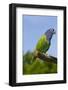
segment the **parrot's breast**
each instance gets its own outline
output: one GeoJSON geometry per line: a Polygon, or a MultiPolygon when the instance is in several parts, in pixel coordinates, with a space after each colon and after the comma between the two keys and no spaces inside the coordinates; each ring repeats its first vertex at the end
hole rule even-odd
{"type": "Polygon", "coordinates": [[[38,42],[36,46],[36,50],[37,50],[42,53],[46,53],[50,46],[50,44],[48,40],[47,39],[46,35],[42,35],[38,42]]]}

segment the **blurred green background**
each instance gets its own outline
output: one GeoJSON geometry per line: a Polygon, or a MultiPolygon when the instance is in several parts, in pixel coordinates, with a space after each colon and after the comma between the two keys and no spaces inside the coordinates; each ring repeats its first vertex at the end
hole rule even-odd
{"type": "Polygon", "coordinates": [[[48,74],[57,73],[57,64],[51,62],[47,62],[42,60],[38,58],[34,59],[33,56],[34,58],[34,54],[35,53],[31,52],[28,51],[27,53],[23,55],[22,63],[23,63],[22,67],[23,65],[22,70],[22,74],[26,75],[30,74],[28,75],[35,74],[48,74]]]}

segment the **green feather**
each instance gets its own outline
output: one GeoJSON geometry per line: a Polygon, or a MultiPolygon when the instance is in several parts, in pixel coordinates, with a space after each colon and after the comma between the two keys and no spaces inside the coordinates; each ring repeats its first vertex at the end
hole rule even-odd
{"type": "Polygon", "coordinates": [[[42,35],[38,42],[36,46],[36,50],[37,50],[42,53],[47,53],[45,52],[49,49],[50,45],[45,35],[42,35]]]}

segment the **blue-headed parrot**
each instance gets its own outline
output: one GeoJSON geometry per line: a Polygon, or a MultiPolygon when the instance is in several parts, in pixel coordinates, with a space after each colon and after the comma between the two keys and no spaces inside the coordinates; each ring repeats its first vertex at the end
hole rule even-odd
{"type": "Polygon", "coordinates": [[[40,53],[45,53],[46,55],[46,53],[50,47],[51,43],[52,36],[55,34],[55,30],[52,28],[51,28],[47,30],[41,37],[38,41],[36,45],[36,49],[35,52],[36,50],[35,55],[39,52],[40,53]]]}

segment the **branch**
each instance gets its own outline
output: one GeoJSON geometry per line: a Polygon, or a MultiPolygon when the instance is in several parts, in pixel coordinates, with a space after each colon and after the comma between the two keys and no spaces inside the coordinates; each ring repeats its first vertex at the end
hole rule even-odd
{"type": "Polygon", "coordinates": [[[57,64],[57,58],[52,56],[47,56],[41,53],[37,53],[37,57],[44,61],[45,61],[57,64]]]}

